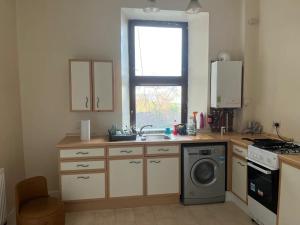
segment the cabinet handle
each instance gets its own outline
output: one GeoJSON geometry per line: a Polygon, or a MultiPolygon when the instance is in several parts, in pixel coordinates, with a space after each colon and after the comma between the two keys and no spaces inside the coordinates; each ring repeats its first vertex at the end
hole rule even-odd
{"type": "Polygon", "coordinates": [[[245,167],[247,165],[243,165],[241,162],[237,162],[240,166],[245,167]]]}
{"type": "Polygon", "coordinates": [[[150,163],[154,163],[159,164],[161,161],[160,160],[156,161],[155,160],[151,160],[150,163]]]}
{"type": "Polygon", "coordinates": [[[97,95],[97,109],[99,109],[99,105],[100,99],[97,95]]]}
{"type": "Polygon", "coordinates": [[[87,109],[88,107],[88,105],[89,99],[86,95],[86,100],[85,105],[87,109]]]}
{"type": "Polygon", "coordinates": [[[77,179],[86,179],[84,180],[89,179],[90,179],[90,176],[78,176],[77,179]]]}
{"type": "Polygon", "coordinates": [[[240,153],[244,152],[243,151],[239,149],[235,148],[235,152],[236,151],[240,153]]]}
{"type": "Polygon", "coordinates": [[[168,149],[167,149],[162,148],[158,149],[158,151],[168,152],[170,150],[168,149]]]}
{"type": "Polygon", "coordinates": [[[122,150],[119,152],[124,153],[129,153],[127,154],[132,153],[132,150],[122,150]]]}
{"type": "Polygon", "coordinates": [[[142,162],[140,161],[130,161],[130,164],[140,164],[142,162]]]}
{"type": "Polygon", "coordinates": [[[90,153],[88,152],[77,152],[76,155],[88,155],[90,153]]]}
{"type": "Polygon", "coordinates": [[[86,168],[90,166],[87,164],[78,164],[77,167],[82,167],[86,168]]]}

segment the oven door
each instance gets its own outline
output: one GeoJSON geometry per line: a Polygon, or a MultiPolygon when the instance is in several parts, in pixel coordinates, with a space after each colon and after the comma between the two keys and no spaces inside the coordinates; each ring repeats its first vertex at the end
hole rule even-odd
{"type": "Polygon", "coordinates": [[[264,167],[260,165],[250,161],[248,161],[248,195],[267,208],[276,214],[277,214],[278,197],[279,175],[279,170],[271,170],[264,167]]]}

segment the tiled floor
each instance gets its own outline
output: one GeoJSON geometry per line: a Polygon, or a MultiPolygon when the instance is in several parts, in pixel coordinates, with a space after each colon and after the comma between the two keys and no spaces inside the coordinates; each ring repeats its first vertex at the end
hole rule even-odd
{"type": "Polygon", "coordinates": [[[68,213],[66,217],[66,225],[253,225],[250,218],[245,213],[232,203],[226,203],[224,204],[203,205],[193,206],[170,205],[133,208],[93,211],[68,213]]]}

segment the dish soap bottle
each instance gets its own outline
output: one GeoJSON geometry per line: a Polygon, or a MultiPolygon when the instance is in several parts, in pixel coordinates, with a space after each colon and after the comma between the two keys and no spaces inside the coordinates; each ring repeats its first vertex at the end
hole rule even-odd
{"type": "Polygon", "coordinates": [[[204,114],[202,111],[200,114],[200,129],[203,129],[205,126],[204,120],[205,122],[204,118],[204,114]]]}

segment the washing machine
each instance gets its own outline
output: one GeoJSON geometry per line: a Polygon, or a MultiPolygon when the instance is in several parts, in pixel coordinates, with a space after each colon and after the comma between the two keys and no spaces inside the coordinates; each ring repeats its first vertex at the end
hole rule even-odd
{"type": "Polygon", "coordinates": [[[189,145],[182,145],[182,164],[181,195],[181,200],[184,205],[214,203],[225,202],[226,178],[226,143],[205,143],[207,144],[189,145]]]}

